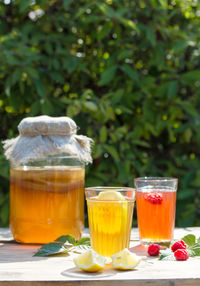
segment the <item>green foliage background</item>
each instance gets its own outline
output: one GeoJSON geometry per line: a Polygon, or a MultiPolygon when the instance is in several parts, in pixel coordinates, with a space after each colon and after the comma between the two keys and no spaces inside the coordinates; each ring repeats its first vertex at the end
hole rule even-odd
{"type": "MultiPolygon", "coordinates": [[[[200,182],[200,119],[199,115],[200,95],[200,2],[193,0],[117,0],[108,0],[50,1],[15,0],[8,2],[0,1],[0,97],[1,139],[14,137],[18,134],[17,125],[22,118],[44,114],[55,116],[71,116],[81,128],[80,132],[96,140],[93,152],[94,164],[87,167],[86,185],[126,185],[133,186],[133,178],[140,176],[170,176],[179,178],[176,220],[176,226],[194,226],[200,224],[200,196],[199,192],[200,182]]],[[[0,226],[8,225],[9,167],[1,151],[0,160],[0,226]]]]}

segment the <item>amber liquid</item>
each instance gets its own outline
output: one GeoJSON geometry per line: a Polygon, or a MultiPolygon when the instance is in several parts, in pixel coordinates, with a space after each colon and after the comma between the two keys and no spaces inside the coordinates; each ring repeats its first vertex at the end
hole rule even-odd
{"type": "Polygon", "coordinates": [[[69,234],[74,236],[78,240],[84,227],[84,169],[77,167],[70,167],[56,166],[40,168],[36,167],[21,167],[10,170],[10,177],[11,181],[10,186],[10,227],[15,240],[19,242],[28,243],[46,243],[51,242],[60,236],[69,234]]]}
{"type": "Polygon", "coordinates": [[[89,225],[91,244],[92,248],[98,253],[103,256],[108,257],[116,253],[125,248],[129,248],[130,234],[131,234],[132,220],[134,202],[133,200],[117,201],[98,201],[97,198],[87,199],[88,213],[89,221],[89,225]]]}
{"type": "Polygon", "coordinates": [[[173,234],[175,219],[176,194],[175,190],[164,189],[160,190],[154,190],[152,189],[150,193],[148,190],[143,189],[136,191],[137,212],[138,228],[139,228],[140,240],[145,243],[150,243],[154,242],[162,244],[162,243],[169,242],[173,239],[173,234]],[[161,194],[162,198],[162,202],[159,204],[153,203],[147,199],[147,195],[151,193],[156,192],[161,194]]]}

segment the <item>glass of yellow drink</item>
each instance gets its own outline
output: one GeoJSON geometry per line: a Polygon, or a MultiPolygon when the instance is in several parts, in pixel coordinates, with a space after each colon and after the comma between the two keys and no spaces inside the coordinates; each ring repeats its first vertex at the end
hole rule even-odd
{"type": "Polygon", "coordinates": [[[92,248],[98,253],[103,256],[108,257],[116,253],[125,248],[129,248],[130,237],[132,225],[132,221],[133,211],[135,199],[135,191],[133,188],[113,187],[90,187],[85,190],[87,202],[88,212],[89,227],[91,243],[92,248]]]}

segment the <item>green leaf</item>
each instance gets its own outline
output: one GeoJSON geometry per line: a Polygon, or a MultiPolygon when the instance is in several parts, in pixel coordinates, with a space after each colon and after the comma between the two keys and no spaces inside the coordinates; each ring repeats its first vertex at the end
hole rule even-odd
{"type": "Polygon", "coordinates": [[[155,46],[156,42],[156,35],[154,29],[148,26],[147,25],[145,29],[146,31],[146,36],[148,40],[151,44],[153,46],[155,46]]]}
{"type": "Polygon", "coordinates": [[[167,248],[168,249],[161,250],[160,253],[159,260],[175,260],[173,253],[172,254],[171,249],[167,248]]]}
{"type": "Polygon", "coordinates": [[[76,244],[78,246],[82,246],[80,245],[85,246],[90,246],[90,238],[88,237],[84,237],[80,239],[76,244]]]}
{"type": "Polygon", "coordinates": [[[200,78],[200,70],[192,70],[194,71],[190,71],[185,73],[181,75],[181,79],[184,81],[188,81],[186,82],[190,81],[188,82],[193,81],[191,82],[198,81],[200,78]]]}
{"type": "Polygon", "coordinates": [[[196,241],[196,239],[195,235],[191,234],[189,234],[185,236],[181,239],[184,240],[187,245],[190,246],[194,245],[196,241]]]}
{"type": "Polygon", "coordinates": [[[95,112],[96,112],[98,108],[96,104],[94,102],[90,101],[86,101],[86,103],[85,101],[83,105],[90,111],[95,112]]]}
{"type": "Polygon", "coordinates": [[[176,43],[173,47],[173,51],[176,53],[179,53],[184,50],[188,47],[188,41],[184,40],[181,40],[177,42],[176,43]]]}
{"type": "Polygon", "coordinates": [[[35,85],[37,92],[40,96],[40,97],[44,98],[46,94],[45,86],[44,85],[41,79],[36,79],[38,80],[34,80],[35,85]]]}
{"type": "Polygon", "coordinates": [[[178,81],[177,80],[169,82],[167,94],[168,98],[171,99],[176,96],[178,89],[178,81]]]}
{"type": "Polygon", "coordinates": [[[111,17],[116,17],[117,15],[113,9],[107,5],[103,3],[97,3],[97,5],[102,12],[107,16],[113,18],[111,17]]]}
{"type": "Polygon", "coordinates": [[[104,145],[105,150],[109,153],[110,153],[110,154],[115,160],[119,161],[119,156],[117,151],[114,146],[108,145],[104,145]]]}
{"type": "Polygon", "coordinates": [[[15,85],[19,80],[21,76],[21,70],[20,69],[16,69],[12,75],[11,77],[12,79],[11,78],[12,85],[15,85]]]}
{"type": "Polygon", "coordinates": [[[167,9],[168,5],[168,1],[166,0],[159,0],[159,2],[162,8],[167,9]]]}
{"type": "Polygon", "coordinates": [[[39,77],[39,75],[36,69],[34,69],[31,67],[26,67],[25,69],[25,73],[26,71],[28,75],[33,79],[38,79],[39,77]]]}
{"type": "Polygon", "coordinates": [[[7,223],[8,222],[9,210],[9,204],[7,203],[2,206],[1,207],[1,212],[0,217],[3,223],[7,223]]]}
{"type": "Polygon", "coordinates": [[[120,51],[120,53],[118,55],[118,60],[122,60],[130,57],[133,55],[133,50],[124,50],[120,51]]]}
{"type": "Polygon", "coordinates": [[[125,64],[120,67],[123,72],[134,81],[137,82],[139,81],[139,79],[137,71],[135,70],[130,66],[126,64],[125,64]]]}
{"type": "Polygon", "coordinates": [[[46,99],[43,103],[41,107],[43,114],[50,115],[54,113],[54,107],[50,100],[48,100],[46,99]]]}
{"type": "Polygon", "coordinates": [[[191,102],[187,101],[186,103],[186,101],[182,102],[184,101],[180,102],[180,103],[182,107],[188,114],[196,117],[200,115],[198,113],[197,111],[194,106],[193,106],[191,102]]]}
{"type": "Polygon", "coordinates": [[[100,81],[98,83],[99,86],[103,86],[111,82],[113,79],[115,75],[117,67],[115,65],[113,66],[112,66],[103,71],[103,73],[101,75],[100,81]]]}
{"type": "Polygon", "coordinates": [[[65,9],[68,9],[72,2],[72,0],[63,0],[63,5],[65,9]]]}
{"type": "Polygon", "coordinates": [[[19,11],[22,12],[23,12],[30,6],[33,1],[31,0],[20,0],[19,3],[19,11]]]}
{"type": "Polygon", "coordinates": [[[74,57],[70,57],[66,59],[64,59],[63,64],[64,68],[67,69],[68,73],[70,74],[75,71],[78,66],[78,60],[74,57]]]}
{"type": "Polygon", "coordinates": [[[65,254],[69,255],[70,250],[71,251],[74,252],[78,252],[89,249],[87,248],[90,248],[90,237],[82,238],[76,242],[75,238],[70,235],[63,235],[56,239],[55,242],[49,243],[42,246],[34,255],[35,256],[47,256],[59,254],[65,254]]]}
{"type": "Polygon", "coordinates": [[[69,244],[75,245],[76,241],[75,242],[75,238],[70,235],[65,235],[61,236],[54,241],[62,244],[70,243],[69,244]]]}
{"type": "Polygon", "coordinates": [[[194,243],[193,245],[188,248],[189,255],[192,256],[200,256],[200,243],[194,243]]]}
{"type": "Polygon", "coordinates": [[[140,32],[139,31],[136,25],[132,20],[121,17],[117,17],[117,18],[119,21],[120,22],[123,24],[124,24],[124,26],[132,29],[136,31],[136,32],[140,32]]]}
{"type": "Polygon", "coordinates": [[[52,255],[59,254],[63,253],[68,252],[67,248],[61,244],[60,243],[56,243],[52,242],[53,243],[49,243],[42,246],[36,254],[33,255],[36,256],[47,256],[52,255]]]}
{"type": "Polygon", "coordinates": [[[51,78],[55,81],[60,82],[58,83],[64,84],[65,80],[64,79],[64,75],[61,73],[53,71],[52,70],[49,74],[51,78]]]}
{"type": "Polygon", "coordinates": [[[100,41],[106,37],[110,32],[112,30],[112,26],[113,26],[112,22],[106,22],[108,23],[104,24],[103,28],[99,31],[97,35],[98,41],[100,41]]]}
{"type": "Polygon", "coordinates": [[[100,130],[100,142],[102,143],[106,141],[107,139],[107,130],[106,126],[102,126],[100,130]]]}
{"type": "Polygon", "coordinates": [[[133,144],[140,146],[149,148],[150,146],[150,144],[148,142],[140,140],[133,140],[133,142],[132,140],[133,144]]]}
{"type": "Polygon", "coordinates": [[[31,116],[35,116],[40,113],[41,107],[41,105],[40,100],[38,100],[34,102],[30,107],[30,114],[31,116]]]}

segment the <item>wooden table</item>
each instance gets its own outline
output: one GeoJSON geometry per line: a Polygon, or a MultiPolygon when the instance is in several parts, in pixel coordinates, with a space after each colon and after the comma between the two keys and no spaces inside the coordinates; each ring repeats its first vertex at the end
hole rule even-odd
{"type": "MultiPolygon", "coordinates": [[[[145,257],[140,265],[134,270],[130,271],[119,271],[113,270],[109,265],[102,273],[85,273],[75,268],[73,261],[74,254],[69,256],[61,257],[56,256],[52,257],[37,257],[33,256],[39,247],[38,245],[24,245],[14,242],[8,229],[0,229],[0,286],[16,285],[25,286],[30,286],[34,285],[41,286],[50,286],[54,285],[63,286],[74,286],[78,285],[83,286],[117,286],[121,285],[128,286],[145,285],[150,286],[154,285],[165,286],[179,286],[200,285],[200,257],[190,258],[186,261],[159,261],[158,258],[147,257],[145,248],[138,244],[138,233],[137,229],[133,229],[131,236],[131,250],[140,255],[145,257]]],[[[200,235],[200,228],[186,228],[184,229],[175,229],[175,239],[179,239],[187,234],[192,233],[199,237],[200,235]]],[[[85,235],[88,235],[86,230],[85,235]]]]}

